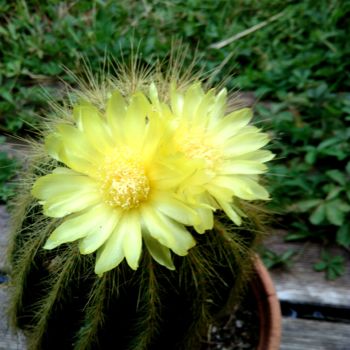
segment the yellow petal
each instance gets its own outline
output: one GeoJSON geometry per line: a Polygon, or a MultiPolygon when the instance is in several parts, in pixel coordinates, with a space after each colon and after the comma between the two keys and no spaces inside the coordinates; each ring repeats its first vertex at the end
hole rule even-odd
{"type": "Polygon", "coordinates": [[[162,142],[167,139],[167,136],[170,131],[165,129],[164,125],[164,121],[158,120],[160,119],[150,118],[144,130],[143,140],[144,140],[142,147],[140,150],[142,153],[142,158],[145,163],[154,163],[155,159],[153,158],[158,150],[158,158],[159,156],[160,146],[162,142]]]}
{"type": "Polygon", "coordinates": [[[49,199],[43,202],[43,211],[45,215],[50,217],[61,218],[70,214],[78,212],[86,209],[92,206],[97,204],[101,201],[101,197],[98,191],[96,190],[89,192],[85,191],[56,196],[49,199]]]}
{"type": "Polygon", "coordinates": [[[123,220],[120,225],[118,229],[123,232],[122,235],[124,235],[123,246],[123,251],[128,264],[134,271],[138,268],[142,247],[142,239],[140,219],[138,214],[136,211],[132,211],[129,213],[124,215],[123,220]]]}
{"type": "Polygon", "coordinates": [[[77,128],[70,125],[62,124],[57,125],[57,133],[59,136],[63,146],[66,150],[87,160],[92,161],[95,159],[93,158],[100,156],[100,155],[92,146],[87,137],[87,135],[77,128]]]}
{"type": "Polygon", "coordinates": [[[199,223],[196,225],[194,225],[195,230],[199,233],[201,234],[208,230],[212,229],[214,224],[214,220],[213,213],[212,209],[204,208],[198,208],[197,211],[198,214],[200,219],[199,223]]]}
{"type": "Polygon", "coordinates": [[[183,116],[189,120],[193,119],[200,104],[204,95],[204,93],[201,87],[201,83],[196,83],[192,85],[187,89],[187,90],[184,97],[183,116]]]}
{"type": "Polygon", "coordinates": [[[171,270],[175,270],[175,267],[172,260],[171,255],[169,248],[168,248],[161,244],[155,239],[147,232],[143,231],[143,236],[145,243],[145,244],[149,252],[153,259],[159,263],[161,265],[166,267],[171,270]]]}
{"type": "Polygon", "coordinates": [[[50,154],[55,151],[60,150],[58,155],[60,160],[69,167],[79,172],[89,174],[89,169],[93,170],[96,166],[96,162],[101,158],[101,154],[96,151],[87,140],[84,134],[78,129],[68,125],[57,125],[57,130],[56,149],[52,149],[53,145],[53,141],[48,143],[46,146],[50,154]]]}
{"type": "Polygon", "coordinates": [[[226,108],[227,95],[227,91],[226,89],[222,89],[215,98],[215,101],[213,106],[210,112],[210,117],[208,125],[210,128],[214,127],[217,123],[224,115],[226,108]]]}
{"type": "Polygon", "coordinates": [[[77,194],[87,192],[93,192],[97,191],[97,186],[95,181],[88,177],[74,172],[68,169],[64,170],[65,172],[64,174],[62,168],[58,168],[60,172],[55,172],[38,178],[34,184],[31,192],[33,196],[39,199],[44,201],[58,197],[62,195],[77,194]]]}
{"type": "Polygon", "coordinates": [[[225,156],[230,157],[239,156],[243,154],[252,152],[264,146],[269,142],[269,138],[267,134],[255,132],[240,134],[234,137],[226,143],[224,151],[225,152],[225,156]]]}
{"type": "Polygon", "coordinates": [[[215,139],[222,142],[238,133],[241,129],[247,125],[252,118],[253,115],[251,109],[247,108],[244,108],[233,112],[227,115],[219,121],[215,128],[212,131],[213,135],[215,135],[215,139]]]}
{"type": "Polygon", "coordinates": [[[151,167],[147,170],[147,174],[149,178],[152,183],[154,188],[165,191],[165,190],[169,190],[173,189],[180,184],[183,180],[187,176],[189,169],[186,169],[186,164],[183,159],[179,160],[175,159],[174,160],[169,157],[167,164],[159,164],[155,160],[151,167]],[[177,165],[177,169],[173,169],[172,166],[174,166],[177,165]],[[171,165],[171,168],[168,167],[171,165]]]}
{"type": "Polygon", "coordinates": [[[150,85],[149,92],[149,97],[151,101],[152,105],[158,109],[160,108],[160,104],[158,92],[156,85],[152,82],[150,85]]]}
{"type": "Polygon", "coordinates": [[[242,219],[234,209],[230,203],[224,201],[218,200],[219,204],[226,214],[236,225],[240,226],[242,223],[242,219]]]}
{"type": "Polygon", "coordinates": [[[254,161],[264,163],[273,159],[276,156],[271,151],[267,150],[257,150],[249,153],[244,154],[239,156],[235,156],[234,159],[235,160],[241,160],[254,161]]]}
{"type": "Polygon", "coordinates": [[[159,241],[160,243],[169,248],[177,254],[182,256],[187,254],[188,250],[195,245],[195,241],[192,236],[184,227],[184,226],[177,223],[163,215],[159,213],[151,207],[143,206],[142,209],[142,218],[145,225],[151,236],[159,241]]]}
{"type": "Polygon", "coordinates": [[[178,222],[188,226],[192,226],[198,223],[199,219],[198,215],[195,210],[186,205],[181,201],[170,195],[171,194],[159,192],[154,198],[153,204],[164,214],[178,222]]]}
{"type": "Polygon", "coordinates": [[[69,168],[63,167],[57,167],[51,172],[54,174],[59,174],[75,176],[82,176],[82,174],[73,170],[69,168]]]}
{"type": "Polygon", "coordinates": [[[79,245],[79,249],[81,254],[89,254],[95,251],[102,246],[107,239],[108,239],[118,223],[122,213],[121,211],[110,209],[109,214],[98,233],[99,234],[91,233],[90,235],[86,236],[80,240],[79,245]]]}
{"type": "Polygon", "coordinates": [[[217,176],[214,181],[207,186],[207,190],[208,190],[210,194],[216,198],[221,198],[222,200],[230,202],[233,195],[234,195],[235,183],[235,179],[233,175],[229,176],[217,176]]]}
{"type": "Polygon", "coordinates": [[[215,101],[215,90],[211,88],[205,95],[200,102],[200,103],[195,113],[195,115],[193,119],[193,125],[198,125],[204,128],[206,127],[208,119],[204,117],[210,112],[211,108],[215,101]]]}
{"type": "Polygon", "coordinates": [[[184,98],[182,94],[177,91],[175,84],[172,84],[171,87],[170,98],[171,96],[171,108],[175,116],[181,116],[183,111],[184,102],[184,98]]]}
{"type": "Polygon", "coordinates": [[[84,237],[90,234],[99,234],[110,213],[110,209],[104,205],[100,205],[91,208],[87,211],[79,215],[75,215],[71,218],[66,219],[61,225],[57,227],[49,237],[44,246],[45,249],[52,249],[64,243],[71,242],[84,237]]]}
{"type": "Polygon", "coordinates": [[[129,145],[133,145],[136,149],[140,149],[143,145],[144,142],[145,132],[147,125],[147,119],[149,116],[151,109],[150,103],[142,92],[137,94],[133,95],[127,110],[126,115],[126,121],[124,127],[124,137],[126,141],[129,145]]]}
{"type": "Polygon", "coordinates": [[[227,161],[222,164],[219,166],[219,170],[220,174],[224,175],[227,174],[261,174],[266,172],[267,171],[267,167],[266,165],[259,162],[247,160],[233,160],[231,161],[227,161]]]}
{"type": "Polygon", "coordinates": [[[53,159],[61,161],[61,159],[60,155],[62,151],[63,147],[62,140],[59,134],[55,133],[54,133],[47,135],[45,138],[45,148],[48,153],[53,159]]]}
{"type": "Polygon", "coordinates": [[[89,143],[97,150],[104,154],[112,149],[114,146],[111,135],[107,125],[102,118],[97,108],[92,105],[86,104],[82,105],[75,106],[74,112],[81,125],[82,131],[89,143]]]}
{"type": "Polygon", "coordinates": [[[113,131],[113,135],[117,137],[121,137],[122,133],[124,122],[126,111],[126,104],[124,99],[117,89],[112,95],[108,101],[106,110],[106,114],[107,122],[109,126],[113,131]]]}
{"type": "Polygon", "coordinates": [[[229,176],[220,176],[215,179],[215,186],[222,187],[222,191],[229,191],[238,197],[247,200],[269,200],[269,195],[266,189],[260,185],[255,181],[246,176],[234,175],[229,176]]]}
{"type": "Polygon", "coordinates": [[[112,269],[119,265],[124,258],[123,245],[123,241],[126,233],[124,229],[122,232],[119,228],[121,220],[110,236],[101,248],[98,250],[96,259],[95,270],[95,274],[102,275],[103,273],[112,269]]]}

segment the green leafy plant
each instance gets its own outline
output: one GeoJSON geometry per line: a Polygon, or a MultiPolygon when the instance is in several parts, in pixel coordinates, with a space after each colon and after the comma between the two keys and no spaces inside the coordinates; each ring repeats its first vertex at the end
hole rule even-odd
{"type": "Polygon", "coordinates": [[[261,254],[263,262],[268,269],[280,267],[285,268],[290,268],[292,264],[292,259],[293,257],[296,253],[294,249],[289,249],[281,253],[278,253],[269,249],[265,248],[266,249],[263,249],[261,254]]]}
{"type": "MultiPolygon", "coordinates": [[[[19,166],[17,160],[8,156],[6,152],[0,151],[0,202],[6,202],[14,193],[15,185],[10,182],[14,177],[17,170],[19,166]]],[[[6,140],[2,137],[0,137],[0,145],[6,140]]]]}
{"type": "Polygon", "coordinates": [[[324,271],[326,274],[326,278],[330,280],[333,280],[340,276],[344,274],[345,270],[345,258],[339,255],[332,256],[330,253],[325,250],[325,251],[322,252],[321,257],[322,260],[314,265],[314,269],[317,271],[324,271]]]}

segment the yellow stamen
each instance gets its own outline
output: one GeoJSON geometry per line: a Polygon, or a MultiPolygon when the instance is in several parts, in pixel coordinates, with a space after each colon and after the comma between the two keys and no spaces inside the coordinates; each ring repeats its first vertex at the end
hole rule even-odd
{"type": "Polygon", "coordinates": [[[118,207],[127,210],[138,207],[143,202],[147,199],[150,189],[150,184],[144,168],[141,162],[129,152],[124,150],[122,152],[118,151],[106,157],[104,164],[100,169],[101,192],[103,193],[106,203],[113,207],[118,207]]]}
{"type": "Polygon", "coordinates": [[[204,133],[193,133],[187,132],[176,138],[177,144],[177,148],[186,155],[189,159],[200,159],[204,160],[209,168],[213,168],[221,158],[221,154],[220,150],[209,142],[207,140],[204,133]]]}

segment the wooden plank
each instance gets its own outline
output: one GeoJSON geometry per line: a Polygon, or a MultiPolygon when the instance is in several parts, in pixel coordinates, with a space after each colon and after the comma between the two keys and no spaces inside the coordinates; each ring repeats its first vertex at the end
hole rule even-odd
{"type": "Polygon", "coordinates": [[[282,323],[282,339],[281,350],[341,350],[350,350],[350,324],[345,324],[299,319],[283,318],[282,323]]]}
{"type": "Polygon", "coordinates": [[[8,304],[8,288],[4,285],[0,285],[0,350],[24,350],[26,349],[24,336],[21,333],[15,334],[10,330],[7,319],[7,312],[6,308],[8,304]]]}
{"type": "Polygon", "coordinates": [[[9,223],[9,215],[6,210],[6,208],[4,205],[0,205],[0,271],[6,271],[6,265],[5,267],[6,257],[6,251],[8,243],[8,239],[9,229],[8,225],[9,223]]]}
{"type": "MultiPolygon", "coordinates": [[[[284,242],[284,237],[286,233],[282,231],[278,231],[275,235],[271,236],[265,243],[265,246],[278,253],[282,253],[288,249],[295,249],[296,255],[293,259],[293,263],[291,267],[288,271],[278,269],[276,270],[272,269],[270,273],[275,285],[278,297],[282,301],[301,304],[313,304],[341,308],[350,308],[350,272],[348,268],[344,275],[333,281],[329,281],[325,279],[325,273],[314,272],[313,265],[320,260],[320,255],[322,247],[314,243],[284,242]]],[[[334,248],[332,253],[342,255],[349,263],[349,257],[345,252],[340,249],[334,248]]]]}
{"type": "MultiPolygon", "coordinates": [[[[20,333],[14,334],[10,329],[8,323],[6,306],[8,305],[8,292],[9,290],[6,284],[0,284],[0,350],[26,350],[24,335],[20,333]]],[[[6,265],[6,252],[8,244],[9,226],[9,215],[4,205],[0,205],[0,271],[7,271],[8,267],[6,265]]]]}

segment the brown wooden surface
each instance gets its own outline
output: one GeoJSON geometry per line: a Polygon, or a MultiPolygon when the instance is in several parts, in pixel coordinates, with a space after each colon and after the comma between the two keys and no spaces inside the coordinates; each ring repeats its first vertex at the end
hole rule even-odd
{"type": "MultiPolygon", "coordinates": [[[[9,328],[7,320],[6,309],[8,302],[8,287],[4,284],[0,284],[0,350],[20,350],[25,349],[24,341],[24,337],[20,334],[13,334],[9,328]]],[[[8,243],[8,226],[9,216],[6,211],[5,206],[0,206],[0,271],[7,271],[8,269],[5,263],[5,254],[8,243]]]]}
{"type": "MultiPolygon", "coordinates": [[[[332,253],[343,255],[347,262],[346,273],[342,276],[333,281],[326,281],[324,272],[315,272],[313,268],[314,264],[320,261],[322,247],[314,243],[304,243],[296,242],[292,243],[284,241],[285,232],[278,231],[265,242],[265,246],[278,253],[282,253],[292,248],[296,253],[293,258],[291,267],[287,270],[279,269],[271,269],[270,274],[274,282],[277,294],[280,301],[302,305],[311,305],[325,307],[350,309],[350,285],[349,254],[341,249],[334,248],[332,253]]],[[[350,324],[301,319],[283,318],[282,327],[282,337],[281,350],[350,350],[350,324]]]]}
{"type": "Polygon", "coordinates": [[[345,274],[333,281],[326,281],[324,272],[315,272],[313,268],[314,263],[320,261],[322,247],[314,243],[302,243],[298,242],[290,243],[284,242],[285,231],[278,231],[266,241],[265,245],[270,249],[278,253],[282,253],[289,249],[293,249],[296,253],[292,260],[292,264],[289,270],[272,269],[270,273],[274,281],[278,297],[282,301],[305,304],[313,304],[325,306],[350,308],[350,281],[349,254],[343,250],[334,248],[333,253],[343,255],[347,262],[347,269],[345,274]]]}
{"type": "Polygon", "coordinates": [[[350,350],[350,324],[333,323],[329,322],[309,320],[287,318],[283,318],[282,323],[283,329],[281,350],[350,350]]]}
{"type": "Polygon", "coordinates": [[[26,349],[23,335],[19,334],[14,334],[9,328],[6,315],[6,309],[8,298],[8,288],[4,285],[0,285],[0,350],[22,350],[26,349]]]}

